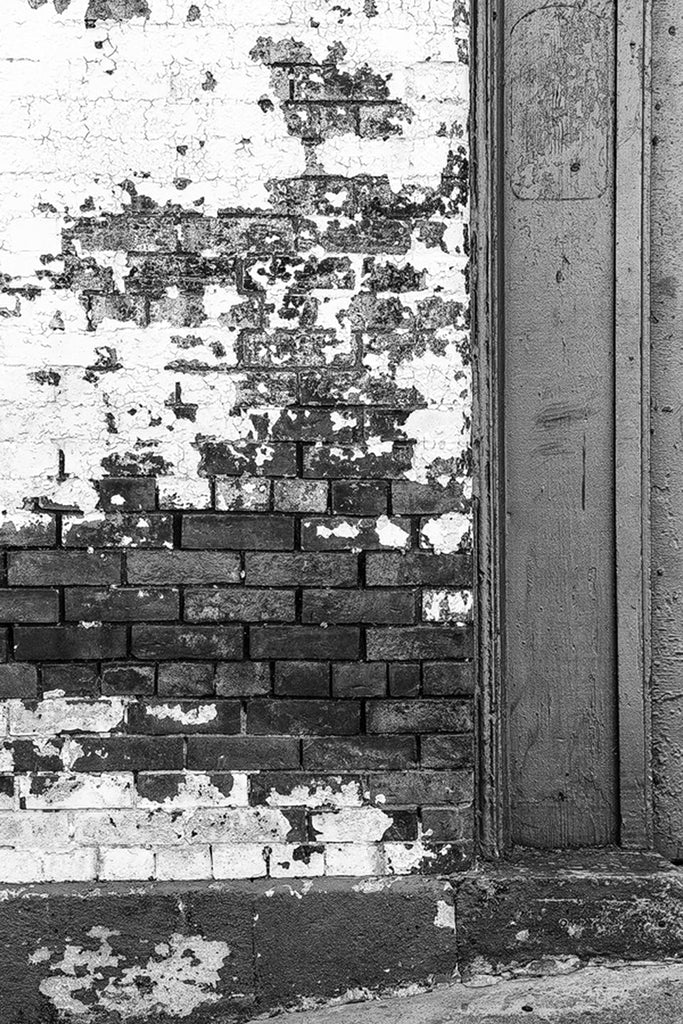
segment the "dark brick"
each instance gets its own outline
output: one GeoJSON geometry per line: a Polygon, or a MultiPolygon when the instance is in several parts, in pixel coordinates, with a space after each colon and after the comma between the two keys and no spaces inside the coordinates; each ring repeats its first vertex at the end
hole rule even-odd
{"type": "Polygon", "coordinates": [[[99,677],[95,666],[81,663],[63,664],[44,665],[42,669],[42,688],[44,693],[56,690],[62,690],[66,696],[97,696],[100,690],[99,683],[99,677]]]}
{"type": "Polygon", "coordinates": [[[426,662],[423,666],[423,693],[427,696],[471,696],[474,692],[474,667],[473,662],[426,662]]]}
{"type": "Polygon", "coordinates": [[[119,478],[107,477],[97,483],[100,507],[106,512],[123,512],[135,510],[154,510],[156,503],[156,491],[154,479],[149,477],[137,477],[119,478]]]}
{"type": "Polygon", "coordinates": [[[77,238],[84,252],[97,252],[103,250],[128,250],[142,252],[173,252],[177,247],[177,235],[174,215],[133,213],[127,212],[118,214],[109,214],[97,219],[84,218],[79,220],[76,225],[69,233],[69,237],[77,238]]]}
{"type": "Polygon", "coordinates": [[[472,837],[474,825],[472,806],[466,806],[459,808],[435,808],[423,807],[421,816],[422,820],[423,831],[426,837],[435,842],[453,840],[468,839],[472,837]]]}
{"type": "Polygon", "coordinates": [[[395,445],[392,451],[379,453],[354,447],[318,444],[306,449],[304,456],[304,477],[343,478],[375,478],[392,479],[401,478],[405,472],[411,468],[412,458],[412,447],[395,445]]]}
{"type": "Polygon", "coordinates": [[[79,585],[115,584],[121,581],[121,554],[113,552],[100,552],[60,551],[40,552],[9,552],[8,557],[8,582],[13,586],[48,585],[79,585]]]}
{"type": "Polygon", "coordinates": [[[386,666],[380,663],[347,662],[332,665],[332,692],[334,697],[346,698],[381,697],[386,696],[386,666]]]}
{"type": "Polygon", "coordinates": [[[37,671],[34,666],[23,664],[0,664],[0,699],[27,698],[35,698],[37,694],[37,671]]]}
{"type": "Polygon", "coordinates": [[[78,516],[65,516],[63,530],[64,543],[67,548],[148,547],[160,548],[173,543],[173,524],[171,516],[164,514],[106,513],[102,520],[89,521],[78,516]]]}
{"type": "MultiPolygon", "coordinates": [[[[135,781],[136,789],[140,798],[155,803],[163,804],[167,800],[171,800],[180,793],[187,776],[182,772],[140,772],[135,781]]],[[[230,796],[234,786],[234,776],[229,771],[209,774],[210,784],[226,797],[230,796]]]]}
{"type": "Polygon", "coordinates": [[[171,588],[134,588],[114,587],[107,589],[88,588],[68,588],[65,592],[65,616],[67,620],[86,621],[137,621],[173,620],[179,617],[179,592],[171,588]]]}
{"type": "Polygon", "coordinates": [[[163,697],[202,696],[212,695],[214,691],[214,668],[212,664],[175,662],[159,664],[157,686],[158,694],[163,697]]]}
{"type": "Polygon", "coordinates": [[[387,590],[375,591],[361,590],[347,591],[338,590],[304,590],[303,595],[302,622],[325,622],[414,623],[416,618],[416,597],[414,592],[403,590],[387,590]]]}
{"type": "Polygon", "coordinates": [[[473,723],[472,716],[472,702],[467,700],[434,700],[403,700],[369,701],[366,708],[367,732],[372,733],[447,733],[471,731],[473,723]]]}
{"type": "Polygon", "coordinates": [[[7,629],[2,628],[0,631],[0,662],[6,661],[9,655],[9,634],[7,629]]]}
{"type": "Polygon", "coordinates": [[[191,622],[214,621],[295,621],[294,590],[285,590],[249,589],[241,587],[232,588],[206,588],[188,589],[185,594],[185,618],[191,622]]]}
{"type": "Polygon", "coordinates": [[[268,437],[278,439],[318,443],[325,440],[342,444],[349,444],[362,437],[362,410],[352,409],[331,410],[315,408],[289,408],[282,411],[278,418],[269,424],[268,437]]]}
{"type": "Polygon", "coordinates": [[[255,770],[296,768],[299,764],[299,741],[294,737],[238,736],[190,736],[187,740],[187,768],[197,770],[255,770]]]}
{"type": "Polygon", "coordinates": [[[56,543],[56,526],[54,517],[45,516],[40,522],[34,522],[16,527],[12,522],[0,522],[0,547],[51,547],[56,543]]]}
{"type": "Polygon", "coordinates": [[[381,515],[387,513],[388,501],[388,485],[382,481],[366,480],[362,481],[343,480],[333,482],[332,489],[332,509],[335,514],[363,516],[381,515]]]}
{"type": "Polygon", "coordinates": [[[64,769],[59,753],[64,741],[60,738],[52,738],[47,746],[39,737],[34,740],[28,739],[16,739],[5,742],[4,746],[11,751],[14,764],[14,771],[18,773],[45,771],[59,771],[64,769]]]}
{"type": "Polygon", "coordinates": [[[280,512],[290,512],[313,513],[326,511],[328,502],[328,486],[326,482],[321,480],[307,480],[296,479],[292,480],[274,480],[274,508],[280,512]]]}
{"type": "Polygon", "coordinates": [[[167,702],[162,700],[132,703],[128,710],[127,727],[128,732],[154,735],[179,733],[184,734],[206,733],[227,735],[240,732],[240,702],[221,700],[213,701],[175,700],[167,702]]]}
{"type": "Polygon", "coordinates": [[[216,693],[221,696],[242,697],[258,695],[263,696],[270,695],[271,689],[270,663],[266,662],[228,662],[217,665],[216,680],[216,693]]]}
{"type": "Polygon", "coordinates": [[[101,672],[102,690],[103,695],[145,694],[153,694],[155,686],[155,670],[153,666],[121,663],[104,665],[101,672]]]}
{"type": "Polygon", "coordinates": [[[242,657],[243,639],[242,629],[237,626],[187,626],[139,625],[132,628],[132,649],[134,657],[153,659],[213,659],[238,659],[242,657]]]}
{"type": "Polygon", "coordinates": [[[464,510],[462,484],[455,482],[443,487],[437,483],[422,484],[407,480],[397,480],[392,483],[392,501],[394,513],[411,515],[444,513],[464,510]]]}
{"type": "Polygon", "coordinates": [[[15,656],[18,661],[30,661],[53,660],[57,661],[78,660],[112,659],[124,657],[126,653],[126,627],[105,625],[86,628],[79,626],[17,626],[14,631],[15,645],[15,656]]]}
{"type": "Polygon", "coordinates": [[[425,768],[444,769],[471,768],[473,764],[473,740],[471,735],[465,734],[457,735],[441,735],[423,736],[421,740],[421,763],[425,768]]]}
{"type": "Polygon", "coordinates": [[[319,585],[325,582],[328,586],[353,587],[358,584],[358,557],[353,554],[326,554],[302,552],[284,554],[246,554],[246,581],[248,585],[319,585]]]}
{"type": "Polygon", "coordinates": [[[437,555],[425,552],[412,551],[405,554],[386,552],[368,555],[367,564],[367,582],[369,586],[401,586],[419,584],[434,586],[447,585],[465,587],[472,586],[472,561],[469,554],[437,555]]]}
{"type": "Polygon", "coordinates": [[[279,442],[264,444],[233,444],[228,442],[204,441],[199,446],[201,457],[199,471],[202,476],[240,476],[247,473],[256,476],[296,476],[297,468],[295,443],[279,442]]]}
{"type": "Polygon", "coordinates": [[[408,842],[416,840],[418,836],[418,818],[417,811],[403,808],[399,809],[393,808],[388,803],[381,806],[392,819],[392,823],[382,837],[384,841],[408,842]]]}
{"type": "Polygon", "coordinates": [[[331,221],[321,238],[321,243],[326,250],[342,253],[407,253],[410,248],[410,227],[399,220],[392,220],[382,217],[378,217],[372,220],[366,217],[359,223],[353,222],[342,226],[339,221],[331,221]]]}
{"type": "Polygon", "coordinates": [[[127,572],[128,582],[132,584],[160,584],[181,583],[190,584],[213,583],[238,583],[240,579],[240,562],[239,555],[233,552],[197,551],[177,551],[152,552],[132,551],[127,556],[127,572]]]}
{"type": "Polygon", "coordinates": [[[420,691],[420,665],[407,663],[389,664],[389,692],[392,697],[411,697],[418,696],[420,691]]]}
{"type": "Polygon", "coordinates": [[[298,660],[353,659],[359,657],[360,631],[356,628],[342,627],[265,626],[250,628],[251,653],[254,658],[274,658],[286,660],[298,660]]]}
{"type": "Polygon", "coordinates": [[[59,599],[57,590],[41,589],[0,589],[0,622],[56,622],[59,618],[59,599]]]}
{"type": "Polygon", "coordinates": [[[369,629],[367,635],[367,656],[369,660],[408,660],[458,658],[471,658],[473,654],[473,639],[471,626],[423,626],[402,628],[369,629]]]}
{"type": "Polygon", "coordinates": [[[372,518],[362,518],[338,516],[326,516],[302,520],[301,528],[301,547],[306,550],[349,550],[360,549],[369,550],[382,548],[381,535],[389,526],[402,531],[401,541],[407,546],[410,542],[411,524],[409,519],[387,518],[380,520],[372,518]]]}
{"type": "Polygon", "coordinates": [[[275,694],[289,696],[325,697],[330,695],[330,668],[327,662],[314,661],[310,662],[278,662],[275,666],[275,694]]]}
{"type": "Polygon", "coordinates": [[[117,736],[107,737],[83,736],[73,737],[82,751],[73,764],[73,771],[92,771],[179,770],[183,768],[184,750],[183,736],[117,736]]]}
{"type": "Polygon", "coordinates": [[[262,515],[258,516],[243,516],[216,514],[191,514],[183,518],[182,542],[185,548],[209,548],[267,550],[287,550],[294,547],[294,522],[291,517],[262,515]]]}
{"type": "Polygon", "coordinates": [[[365,784],[371,801],[374,805],[380,797],[382,806],[403,805],[444,804],[452,805],[466,803],[472,799],[473,789],[472,772],[466,768],[461,770],[437,771],[418,770],[398,772],[379,772],[371,774],[365,779],[365,784]]]}
{"type": "Polygon", "coordinates": [[[322,736],[337,735],[352,735],[358,732],[360,727],[360,708],[358,704],[341,701],[306,699],[301,700],[291,699],[256,700],[250,702],[247,708],[247,732],[251,734],[264,735],[276,735],[280,734],[297,736],[312,735],[322,736]]]}
{"type": "Polygon", "coordinates": [[[394,736],[372,737],[360,736],[349,739],[335,738],[303,739],[303,766],[308,769],[318,769],[328,771],[354,771],[366,769],[377,769],[388,770],[409,768],[416,763],[416,748],[414,738],[409,736],[394,736]]]}
{"type": "Polygon", "coordinates": [[[282,216],[246,216],[204,217],[189,217],[181,223],[180,243],[183,250],[200,252],[206,249],[214,250],[222,255],[245,254],[252,252],[262,253],[269,255],[275,252],[289,253],[295,250],[295,237],[291,220],[282,216]]]}

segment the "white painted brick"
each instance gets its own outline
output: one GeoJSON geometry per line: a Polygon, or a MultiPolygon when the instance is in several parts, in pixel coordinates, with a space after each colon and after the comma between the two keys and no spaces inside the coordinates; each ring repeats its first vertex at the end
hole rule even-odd
{"type": "Polygon", "coordinates": [[[74,840],[79,845],[91,845],[100,843],[109,846],[168,846],[180,844],[184,841],[184,829],[182,817],[176,819],[171,815],[163,811],[151,812],[131,810],[115,810],[110,812],[88,811],[72,811],[74,824],[74,840]]]}
{"type": "Polygon", "coordinates": [[[317,842],[356,842],[361,844],[381,841],[386,832],[393,825],[393,818],[378,807],[364,807],[362,808],[346,808],[336,811],[311,814],[312,832],[317,842]]]}
{"type": "Polygon", "coordinates": [[[36,773],[31,777],[20,777],[21,792],[27,808],[45,810],[71,808],[125,808],[133,806],[134,792],[132,773],[110,773],[94,774],[65,772],[60,774],[36,773]],[[29,786],[35,791],[30,791],[29,786]]]}
{"type": "Polygon", "coordinates": [[[71,848],[71,812],[63,811],[42,812],[42,811],[17,810],[0,812],[0,846],[12,846],[16,848],[46,850],[64,850],[71,848]]]}
{"type": "Polygon", "coordinates": [[[211,495],[209,482],[205,480],[196,480],[178,477],[160,477],[157,481],[159,504],[160,509],[203,509],[211,507],[211,495]]]}
{"type": "Polygon", "coordinates": [[[44,875],[45,881],[88,881],[97,879],[97,851],[93,849],[75,849],[68,852],[60,853],[46,853],[43,858],[44,875]]]}
{"type": "Polygon", "coordinates": [[[175,880],[210,879],[212,875],[212,863],[210,847],[186,846],[156,850],[156,879],[161,880],[175,880]]]}
{"type": "Polygon", "coordinates": [[[319,877],[325,875],[325,864],[324,847],[313,844],[272,844],[269,862],[270,866],[270,877],[279,878],[319,877]]]}
{"type": "Polygon", "coordinates": [[[55,698],[38,702],[34,708],[27,707],[22,701],[12,700],[8,702],[9,714],[9,733],[13,736],[52,736],[62,732],[107,733],[123,724],[126,702],[125,698],[114,697],[88,701],[80,698],[55,698]]]}
{"type": "Polygon", "coordinates": [[[232,809],[200,809],[189,814],[185,821],[185,835],[188,842],[197,843],[262,843],[286,841],[291,829],[291,825],[285,814],[277,809],[265,808],[236,808],[232,809]]]}
{"type": "Polygon", "coordinates": [[[381,845],[375,845],[355,843],[329,844],[325,849],[326,875],[349,876],[383,875],[385,867],[383,849],[381,845]]]}
{"type": "Polygon", "coordinates": [[[232,844],[219,845],[213,844],[212,849],[213,874],[216,879],[243,879],[265,877],[267,872],[266,852],[268,848],[261,844],[253,843],[234,843],[232,844]]]}
{"type": "Polygon", "coordinates": [[[44,877],[43,870],[42,856],[37,850],[19,850],[0,847],[0,881],[8,883],[26,883],[42,881],[44,877]]]}
{"type": "Polygon", "coordinates": [[[136,847],[129,847],[125,848],[100,848],[99,879],[111,881],[146,880],[154,877],[154,854],[152,850],[136,847]]]}
{"type": "Polygon", "coordinates": [[[211,780],[209,773],[191,771],[180,774],[180,782],[177,793],[171,797],[166,797],[160,802],[144,797],[138,796],[137,803],[138,808],[153,809],[162,808],[166,811],[207,807],[228,807],[241,806],[245,807],[249,805],[248,782],[248,774],[236,772],[230,773],[232,777],[232,787],[228,794],[223,793],[211,780]]]}

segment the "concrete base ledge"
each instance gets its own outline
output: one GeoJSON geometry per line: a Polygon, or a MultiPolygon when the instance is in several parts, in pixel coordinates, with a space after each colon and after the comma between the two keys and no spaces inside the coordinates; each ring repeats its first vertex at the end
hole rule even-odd
{"type": "Polygon", "coordinates": [[[521,858],[497,867],[484,867],[456,878],[349,879],[208,883],[134,883],[8,887],[0,893],[2,1024],[197,1024],[233,1024],[273,1010],[447,981],[460,972],[463,976],[508,970],[534,962],[542,974],[544,958],[571,955],[584,959],[642,960],[683,957],[683,874],[657,858],[606,854],[567,857],[521,858]]]}

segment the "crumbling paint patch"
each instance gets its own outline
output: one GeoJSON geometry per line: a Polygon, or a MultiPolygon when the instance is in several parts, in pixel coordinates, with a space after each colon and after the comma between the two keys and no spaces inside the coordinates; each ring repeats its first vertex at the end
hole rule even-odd
{"type": "Polygon", "coordinates": [[[153,1018],[162,1014],[182,1019],[188,1017],[199,1007],[219,1000],[220,971],[231,954],[227,943],[173,933],[167,942],[159,942],[146,963],[126,964],[126,955],[115,951],[114,942],[118,933],[95,925],[87,934],[94,941],[90,949],[67,943],[60,953],[41,947],[33,953],[33,962],[47,963],[52,974],[41,981],[40,990],[60,1014],[76,1015],[82,1021],[97,1021],[103,1013],[115,1013],[123,1021],[153,1018]]]}

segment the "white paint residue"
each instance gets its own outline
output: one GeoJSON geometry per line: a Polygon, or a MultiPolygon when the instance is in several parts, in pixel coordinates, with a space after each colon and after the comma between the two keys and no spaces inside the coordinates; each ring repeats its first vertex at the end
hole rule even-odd
{"type": "Polygon", "coordinates": [[[470,620],[472,611],[472,594],[470,590],[435,589],[423,591],[423,621],[464,623],[470,620]]]}
{"type": "Polygon", "coordinates": [[[378,537],[380,546],[394,548],[405,548],[409,546],[410,540],[410,533],[392,521],[385,515],[379,517],[376,524],[375,531],[378,537]]]}
{"type": "Polygon", "coordinates": [[[393,817],[376,807],[364,807],[359,809],[343,808],[337,811],[312,815],[312,828],[318,842],[350,842],[367,843],[380,842],[389,828],[393,825],[393,817]]]}
{"type": "Polygon", "coordinates": [[[272,787],[266,801],[269,806],[278,807],[282,806],[329,807],[339,808],[344,807],[360,807],[364,804],[360,784],[354,781],[343,783],[340,777],[333,777],[328,780],[312,780],[310,785],[297,785],[285,793],[280,793],[272,787]]]}
{"type": "Polygon", "coordinates": [[[421,530],[421,540],[438,554],[453,554],[464,548],[464,542],[469,533],[471,524],[469,518],[461,513],[453,512],[429,519],[423,526],[421,530]]]}
{"type": "Polygon", "coordinates": [[[358,525],[344,522],[332,528],[323,525],[318,525],[316,529],[317,535],[327,539],[331,537],[346,538],[354,538],[358,536],[360,532],[358,525]]]}
{"type": "Polygon", "coordinates": [[[137,803],[140,808],[152,808],[162,807],[166,810],[201,807],[248,806],[248,776],[243,773],[235,773],[231,775],[232,785],[226,794],[213,783],[210,776],[203,772],[184,772],[179,782],[178,791],[172,796],[167,796],[160,802],[139,796],[137,803]]]}
{"type": "Polygon", "coordinates": [[[437,903],[437,912],[434,921],[434,925],[438,928],[447,929],[453,931],[455,930],[455,908],[453,902],[448,902],[440,899],[437,903]]]}
{"type": "Polygon", "coordinates": [[[185,711],[180,704],[163,704],[161,705],[147,705],[146,712],[152,717],[161,720],[171,719],[181,724],[190,726],[210,723],[217,718],[217,708],[215,704],[200,705],[185,711]]]}
{"type": "MultiPolygon", "coordinates": [[[[51,975],[40,982],[40,990],[60,1014],[72,1015],[85,1022],[94,1021],[104,1014],[114,1014],[123,1021],[150,1020],[162,1015],[179,1018],[189,1018],[199,1007],[219,1000],[220,971],[231,952],[227,943],[207,940],[198,935],[186,936],[176,933],[156,945],[152,956],[136,965],[127,966],[123,954],[115,954],[110,940],[118,934],[103,928],[92,928],[88,935],[101,941],[97,949],[86,949],[68,943],[59,959],[49,964],[51,975]]],[[[41,962],[47,962],[42,947],[37,952],[41,962]]]]}
{"type": "Polygon", "coordinates": [[[89,700],[75,698],[61,698],[39,701],[34,709],[27,707],[19,700],[8,701],[10,734],[14,736],[53,736],[63,731],[93,733],[109,733],[123,723],[128,699],[118,697],[89,700]]]}

